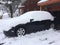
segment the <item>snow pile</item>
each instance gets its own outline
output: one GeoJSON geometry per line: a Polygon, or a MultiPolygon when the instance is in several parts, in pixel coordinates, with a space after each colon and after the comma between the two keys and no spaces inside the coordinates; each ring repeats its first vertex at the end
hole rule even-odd
{"type": "Polygon", "coordinates": [[[4,15],[3,14],[2,10],[0,10],[0,16],[4,15]]]}
{"type": "Polygon", "coordinates": [[[3,41],[4,45],[60,45],[60,32],[56,31],[53,30],[55,29],[50,29],[48,30],[35,33],[33,33],[26,35],[22,37],[18,37],[10,38],[5,38],[5,39],[0,41],[1,44],[3,41]]]}
{"type": "Polygon", "coordinates": [[[2,39],[3,40],[5,37],[4,33],[2,32],[0,32],[0,44],[2,39]]]}
{"type": "Polygon", "coordinates": [[[5,19],[10,18],[9,15],[9,13],[4,13],[2,18],[5,19]]]}
{"type": "Polygon", "coordinates": [[[0,5],[0,16],[2,16],[2,18],[7,19],[5,18],[9,18],[9,11],[7,7],[5,5],[1,4],[0,5]]]}
{"type": "Polygon", "coordinates": [[[41,0],[37,3],[41,3],[44,2],[49,0],[41,0]]]}
{"type": "Polygon", "coordinates": [[[20,15],[19,10],[18,8],[15,12],[14,14],[13,12],[13,17],[21,16],[20,15]]]}
{"type": "Polygon", "coordinates": [[[6,2],[9,4],[10,4],[13,2],[11,1],[6,2]]]}
{"type": "Polygon", "coordinates": [[[6,4],[11,4],[12,2],[13,1],[9,1],[3,0],[5,1],[1,0],[0,1],[0,3],[4,4],[8,3],[6,4]]]}
{"type": "Polygon", "coordinates": [[[5,12],[4,14],[4,11],[0,10],[0,15],[2,18],[3,19],[11,18],[9,16],[9,13],[5,12]]]}
{"type": "Polygon", "coordinates": [[[7,3],[7,1],[3,1],[1,0],[0,3],[5,4],[7,3]]]}

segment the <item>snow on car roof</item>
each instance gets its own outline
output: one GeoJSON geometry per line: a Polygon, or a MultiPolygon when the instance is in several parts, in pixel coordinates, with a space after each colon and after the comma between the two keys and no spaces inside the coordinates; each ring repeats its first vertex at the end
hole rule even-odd
{"type": "Polygon", "coordinates": [[[46,11],[30,11],[24,14],[22,16],[24,16],[25,14],[26,18],[30,18],[30,17],[34,19],[34,21],[41,21],[41,20],[46,20],[46,19],[49,19],[53,21],[54,20],[54,17],[50,13],[46,11]],[[29,16],[31,16],[29,17],[29,16]]]}

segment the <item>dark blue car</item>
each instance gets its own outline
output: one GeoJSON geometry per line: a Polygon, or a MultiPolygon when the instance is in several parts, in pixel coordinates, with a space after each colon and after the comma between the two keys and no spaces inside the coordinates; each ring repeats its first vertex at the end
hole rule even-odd
{"type": "Polygon", "coordinates": [[[11,37],[16,36],[22,36],[26,34],[28,34],[33,32],[36,33],[34,32],[45,30],[50,28],[52,23],[54,19],[54,18],[49,12],[43,11],[31,11],[29,12],[28,12],[24,14],[23,14],[20,16],[21,20],[20,19],[21,23],[19,24],[18,24],[7,31],[4,31],[4,34],[9,37],[10,37],[13,36],[11,37]]]}

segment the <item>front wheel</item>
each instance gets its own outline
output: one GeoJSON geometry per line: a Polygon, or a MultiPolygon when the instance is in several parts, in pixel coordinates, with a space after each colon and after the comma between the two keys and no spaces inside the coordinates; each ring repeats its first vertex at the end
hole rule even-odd
{"type": "Polygon", "coordinates": [[[17,30],[17,35],[18,37],[26,35],[25,34],[25,28],[21,27],[17,30]]]}

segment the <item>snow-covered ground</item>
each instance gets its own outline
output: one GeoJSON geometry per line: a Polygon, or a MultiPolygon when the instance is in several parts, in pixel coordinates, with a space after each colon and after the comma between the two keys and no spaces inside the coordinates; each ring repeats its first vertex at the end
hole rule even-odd
{"type": "MultiPolygon", "coordinates": [[[[60,32],[58,31],[54,31],[54,29],[50,29],[48,30],[47,30],[35,33],[28,34],[22,37],[16,37],[8,38],[8,37],[0,39],[0,43],[5,43],[2,45],[60,45],[60,32]]],[[[0,33],[0,36],[1,37],[4,37],[2,36],[1,35],[0,33]]]]}

